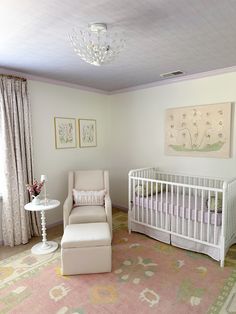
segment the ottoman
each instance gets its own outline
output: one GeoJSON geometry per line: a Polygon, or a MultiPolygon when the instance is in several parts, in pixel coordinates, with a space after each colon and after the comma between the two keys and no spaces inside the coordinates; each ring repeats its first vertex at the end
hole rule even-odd
{"type": "Polygon", "coordinates": [[[70,275],[81,274],[96,273],[111,272],[111,263],[112,256],[111,245],[111,237],[108,223],[104,222],[96,223],[72,224],[66,226],[61,242],[61,253],[62,275],[70,275]]]}

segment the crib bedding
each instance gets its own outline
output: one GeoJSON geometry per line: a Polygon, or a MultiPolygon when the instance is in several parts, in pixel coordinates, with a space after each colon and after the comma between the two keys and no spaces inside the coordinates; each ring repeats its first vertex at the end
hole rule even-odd
{"type": "MultiPolygon", "coordinates": [[[[206,254],[210,256],[215,260],[219,260],[220,256],[220,252],[219,248],[209,246],[209,245],[198,243],[192,238],[186,239],[180,236],[176,235],[170,235],[164,231],[156,230],[140,224],[139,222],[132,221],[131,226],[132,224],[132,231],[140,232],[162,242],[193,251],[206,254]]],[[[203,231],[203,236],[201,239],[201,227],[199,223],[197,223],[197,232],[196,239],[206,241],[209,243],[214,243],[214,236],[213,231],[214,227],[213,225],[209,225],[211,229],[210,236],[209,240],[207,241],[207,225],[202,225],[206,228],[203,231]]],[[[217,226],[216,229],[216,243],[219,244],[220,240],[221,226],[217,226]]],[[[176,232],[176,220],[174,226],[172,220],[172,226],[170,227],[172,231],[176,232]]],[[[194,228],[194,223],[192,220],[190,228],[192,232],[190,236],[191,238],[194,228]]],[[[188,226],[186,226],[186,234],[188,234],[188,226]]],[[[182,231],[182,227],[180,231],[180,235],[182,231]]],[[[188,222],[185,220],[186,224],[188,222]]],[[[158,213],[160,216],[159,212],[158,213]]],[[[175,219],[177,218],[172,218],[175,219]]]]}
{"type": "Polygon", "coordinates": [[[173,209],[172,207],[171,196],[171,192],[163,192],[162,196],[159,194],[147,197],[144,197],[136,195],[135,198],[135,206],[141,210],[142,208],[160,212],[164,215],[168,214],[173,215],[180,218],[189,219],[193,221],[196,219],[197,223],[203,221],[203,223],[208,224],[215,224],[218,226],[222,226],[222,212],[208,211],[207,204],[207,199],[205,196],[203,199],[199,196],[196,197],[196,208],[195,205],[195,197],[193,196],[190,197],[190,210],[189,207],[189,195],[185,195],[185,198],[183,195],[179,195],[179,199],[177,201],[177,195],[175,192],[173,195],[173,209]],[[196,213],[195,207],[198,211],[196,213]],[[203,210],[200,209],[203,208],[203,210]]]}

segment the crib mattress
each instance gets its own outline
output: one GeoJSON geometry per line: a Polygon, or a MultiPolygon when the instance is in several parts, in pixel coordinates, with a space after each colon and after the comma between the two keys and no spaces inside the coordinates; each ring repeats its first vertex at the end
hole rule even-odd
{"type": "Polygon", "coordinates": [[[191,196],[190,199],[190,210],[189,207],[189,196],[185,194],[184,203],[183,200],[183,195],[179,195],[178,206],[177,205],[177,196],[174,192],[173,197],[173,209],[171,202],[171,193],[164,192],[162,196],[162,203],[160,194],[156,196],[157,195],[147,197],[135,196],[135,205],[145,209],[152,209],[155,211],[161,212],[173,215],[177,217],[188,219],[199,222],[203,221],[203,223],[210,224],[221,226],[222,222],[222,213],[220,212],[215,213],[214,211],[208,211],[206,203],[206,198],[203,198],[203,210],[201,210],[201,204],[202,200],[201,197],[196,197],[197,202],[196,211],[195,208],[195,197],[191,196]]]}

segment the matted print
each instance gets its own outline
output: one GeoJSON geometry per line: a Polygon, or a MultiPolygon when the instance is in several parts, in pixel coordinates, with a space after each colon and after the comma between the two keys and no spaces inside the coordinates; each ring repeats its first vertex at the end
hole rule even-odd
{"type": "Polygon", "coordinates": [[[165,153],[169,155],[209,157],[228,158],[230,157],[230,143],[231,121],[231,102],[226,103],[222,103],[207,105],[167,109],[166,112],[165,153]]]}
{"type": "Polygon", "coordinates": [[[80,147],[93,147],[97,146],[96,124],[96,120],[90,119],[79,119],[79,139],[80,147]]]}
{"type": "Polygon", "coordinates": [[[56,117],[55,119],[54,117],[55,135],[55,142],[56,148],[75,148],[76,146],[76,120],[77,119],[56,117]]]}

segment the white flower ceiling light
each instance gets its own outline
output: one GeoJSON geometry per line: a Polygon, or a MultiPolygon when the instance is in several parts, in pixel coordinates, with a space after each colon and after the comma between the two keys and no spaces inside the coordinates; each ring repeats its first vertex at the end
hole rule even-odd
{"type": "Polygon", "coordinates": [[[76,30],[75,28],[69,36],[71,42],[76,53],[86,62],[93,65],[98,66],[112,62],[120,53],[123,49],[125,45],[125,39],[121,37],[120,33],[109,33],[107,30],[107,25],[103,23],[93,23],[95,24],[90,24],[87,30],[76,30]]]}

